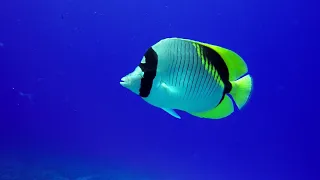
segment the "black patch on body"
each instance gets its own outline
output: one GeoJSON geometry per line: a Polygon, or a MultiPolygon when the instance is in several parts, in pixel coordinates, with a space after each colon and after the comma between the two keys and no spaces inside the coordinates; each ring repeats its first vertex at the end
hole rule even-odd
{"type": "Polygon", "coordinates": [[[150,93],[152,87],[153,81],[156,75],[156,73],[158,62],[158,56],[156,52],[150,47],[146,52],[144,55],[146,63],[140,63],[139,66],[142,70],[144,73],[144,75],[142,79],[141,78],[141,83],[139,91],[139,95],[142,97],[148,97],[150,93]]]}
{"type": "Polygon", "coordinates": [[[224,90],[223,95],[218,105],[221,103],[225,95],[225,94],[230,93],[231,89],[232,89],[232,85],[229,80],[229,71],[227,66],[225,62],[218,52],[206,46],[202,45],[200,45],[201,48],[203,52],[203,54],[207,59],[209,64],[210,64],[215,67],[215,68],[219,75],[221,79],[224,84],[224,90]]]}

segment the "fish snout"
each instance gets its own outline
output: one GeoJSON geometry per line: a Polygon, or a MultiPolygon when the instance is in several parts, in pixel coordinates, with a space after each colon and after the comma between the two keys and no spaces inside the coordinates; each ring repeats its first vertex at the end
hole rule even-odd
{"type": "Polygon", "coordinates": [[[128,87],[130,85],[130,81],[128,77],[126,76],[122,78],[121,77],[120,85],[122,85],[124,87],[128,87]]]}

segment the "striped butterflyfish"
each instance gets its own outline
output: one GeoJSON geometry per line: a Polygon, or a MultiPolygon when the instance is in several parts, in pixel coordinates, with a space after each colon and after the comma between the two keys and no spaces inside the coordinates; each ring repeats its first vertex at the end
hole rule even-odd
{"type": "Polygon", "coordinates": [[[252,89],[252,78],[248,73],[248,69],[246,64],[242,58],[236,53],[228,49],[219,46],[188,39],[178,38],[166,38],[161,40],[149,48],[145,53],[140,63],[134,71],[122,78],[120,84],[139,96],[151,105],[162,109],[171,115],[177,118],[181,118],[175,110],[183,111],[197,117],[211,119],[219,119],[224,118],[230,115],[237,109],[242,109],[249,99],[252,89]]]}

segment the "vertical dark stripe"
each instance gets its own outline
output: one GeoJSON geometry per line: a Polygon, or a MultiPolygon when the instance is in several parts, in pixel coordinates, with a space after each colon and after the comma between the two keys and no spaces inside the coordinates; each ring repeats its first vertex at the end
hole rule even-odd
{"type": "Polygon", "coordinates": [[[179,63],[178,65],[179,61],[179,58],[177,52],[178,52],[177,43],[178,42],[174,41],[173,46],[172,48],[174,53],[171,55],[173,55],[174,63],[174,67],[173,72],[174,72],[173,76],[173,80],[172,84],[175,88],[176,87],[177,81],[178,69],[179,63]]]}
{"type": "MultiPolygon", "coordinates": [[[[209,94],[209,96],[210,96],[215,93],[216,93],[217,88],[218,89],[223,87],[220,87],[220,82],[221,80],[218,75],[216,75],[213,80],[214,84],[215,83],[212,90],[209,94]]],[[[217,74],[219,73],[214,73],[217,74]]]]}
{"type": "Polygon", "coordinates": [[[214,84],[212,91],[208,94],[211,95],[212,93],[216,93],[215,92],[219,86],[220,85],[218,81],[219,80],[219,76],[218,72],[214,66],[212,64],[212,66],[214,70],[213,80],[214,84]]]}
{"type": "Polygon", "coordinates": [[[176,82],[176,86],[179,87],[180,87],[181,81],[181,76],[183,69],[183,63],[184,61],[182,51],[179,51],[179,50],[181,47],[181,43],[180,41],[178,42],[177,43],[176,51],[177,55],[178,65],[177,69],[176,82]]]}
{"type": "MultiPolygon", "coordinates": [[[[173,66],[174,68],[173,62],[173,60],[172,63],[168,63],[170,67],[169,68],[169,73],[168,71],[169,77],[168,75],[169,80],[169,84],[172,84],[172,78],[173,74],[172,74],[174,69],[173,66]]],[[[168,58],[168,59],[172,60],[172,53],[171,51],[168,51],[168,56],[167,54],[168,58]]]]}
{"type": "Polygon", "coordinates": [[[225,94],[230,92],[232,87],[232,86],[229,80],[229,72],[226,64],[222,57],[214,50],[208,47],[201,45],[202,50],[203,48],[204,53],[207,58],[209,63],[215,68],[217,76],[215,75],[216,85],[215,89],[219,87],[219,82],[220,80],[223,82],[224,86],[224,90],[222,100],[225,94]]]}
{"type": "Polygon", "coordinates": [[[194,86],[195,86],[196,69],[197,67],[197,60],[198,60],[196,55],[197,53],[196,54],[197,50],[196,47],[192,47],[193,49],[193,51],[191,51],[191,45],[190,43],[188,49],[190,49],[190,52],[195,52],[190,54],[192,55],[191,60],[192,58],[190,76],[189,82],[190,84],[190,88],[187,89],[188,91],[186,95],[186,97],[190,98],[192,95],[194,86]]]}
{"type": "Polygon", "coordinates": [[[206,83],[205,87],[206,91],[204,93],[205,96],[203,97],[208,97],[209,93],[214,85],[215,84],[213,80],[212,72],[213,70],[212,66],[208,63],[208,59],[207,59],[208,67],[208,72],[206,74],[206,78],[205,85],[206,83]]]}
{"type": "Polygon", "coordinates": [[[155,51],[151,48],[149,48],[145,54],[144,56],[146,61],[145,63],[140,63],[140,65],[139,66],[144,73],[144,75],[142,79],[141,80],[141,85],[139,91],[139,95],[142,97],[148,97],[148,96],[150,93],[152,87],[153,81],[156,75],[156,73],[158,62],[158,56],[155,51]]]}
{"type": "Polygon", "coordinates": [[[203,74],[205,71],[205,67],[202,63],[203,53],[202,49],[199,47],[198,47],[200,51],[200,54],[198,54],[199,58],[199,69],[198,80],[196,82],[196,87],[195,91],[194,96],[193,98],[197,98],[201,93],[204,93],[200,90],[203,88],[200,88],[204,85],[202,83],[203,79],[202,75],[205,75],[203,74]]]}
{"type": "Polygon", "coordinates": [[[204,97],[208,97],[206,96],[202,96],[208,94],[209,88],[213,84],[211,80],[210,82],[210,78],[212,78],[212,75],[209,70],[210,70],[211,66],[209,66],[208,61],[204,54],[203,50],[201,48],[201,55],[205,58],[204,62],[205,61],[203,65],[203,77],[204,75],[203,79],[202,77],[203,81],[201,81],[201,86],[200,84],[201,88],[200,91],[199,96],[204,97]],[[208,64],[208,69],[206,69],[206,64],[208,64]]]}
{"type": "MultiPolygon", "coordinates": [[[[169,80],[169,84],[171,84],[172,86],[174,76],[175,66],[174,53],[172,51],[168,51],[168,59],[171,60],[171,63],[169,63],[170,65],[171,66],[169,76],[170,74],[169,80]]],[[[169,48],[171,49],[173,48],[172,45],[173,44],[169,44],[169,48]]]]}
{"type": "Polygon", "coordinates": [[[206,75],[206,82],[205,80],[206,85],[206,87],[205,85],[206,91],[204,93],[204,97],[208,97],[208,94],[210,93],[208,93],[211,89],[213,85],[212,80],[212,65],[211,67],[208,63],[208,67],[206,75]]]}
{"type": "Polygon", "coordinates": [[[187,50],[187,53],[183,55],[185,56],[188,55],[184,61],[185,61],[184,68],[184,72],[183,70],[184,76],[185,77],[180,77],[184,79],[183,80],[182,82],[184,87],[185,85],[188,89],[188,84],[187,77],[188,73],[187,73],[189,68],[190,62],[190,53],[187,48],[188,48],[187,43],[182,43],[184,46],[181,48],[187,50]],[[187,85],[186,83],[187,81],[187,85]],[[186,64],[188,65],[185,65],[186,64]]]}
{"type": "MultiPolygon", "coordinates": [[[[212,76],[212,72],[209,70],[212,70],[212,66],[208,65],[208,68],[206,73],[205,74],[206,77],[204,83],[204,90],[206,90],[202,93],[206,96],[201,95],[204,97],[209,97],[207,96],[208,94],[208,93],[210,90],[213,83],[213,81],[211,81],[212,76]]],[[[208,64],[208,60],[206,58],[206,64],[208,64]]]]}
{"type": "Polygon", "coordinates": [[[213,91],[214,93],[218,85],[217,84],[216,79],[215,81],[217,74],[217,72],[213,65],[210,64],[210,65],[212,69],[213,75],[211,73],[211,78],[210,79],[212,83],[211,86],[210,90],[211,89],[208,93],[208,97],[213,91]]]}
{"type": "Polygon", "coordinates": [[[191,49],[190,44],[191,43],[185,43],[185,48],[188,53],[187,54],[188,56],[186,58],[188,62],[188,65],[186,70],[185,71],[185,80],[187,83],[185,91],[183,98],[186,99],[188,98],[188,93],[189,95],[191,85],[192,85],[190,73],[189,72],[188,74],[189,68],[192,73],[193,69],[193,61],[194,57],[192,51],[193,53],[193,49],[191,49]]]}
{"type": "Polygon", "coordinates": [[[181,50],[185,47],[182,46],[185,44],[183,41],[180,41],[179,44],[179,50],[178,48],[180,60],[179,61],[179,67],[178,82],[178,86],[181,87],[181,82],[183,87],[184,84],[182,83],[184,82],[183,79],[182,75],[183,75],[185,67],[186,59],[185,60],[185,55],[184,51],[181,50]]]}
{"type": "MultiPolygon", "coordinates": [[[[195,64],[196,68],[196,72],[195,70],[194,74],[196,78],[193,84],[193,88],[192,90],[191,97],[194,98],[199,87],[199,83],[198,83],[200,76],[200,70],[202,65],[201,64],[201,57],[198,55],[196,59],[197,60],[195,64]]],[[[196,47],[199,48],[201,47],[196,47]]]]}

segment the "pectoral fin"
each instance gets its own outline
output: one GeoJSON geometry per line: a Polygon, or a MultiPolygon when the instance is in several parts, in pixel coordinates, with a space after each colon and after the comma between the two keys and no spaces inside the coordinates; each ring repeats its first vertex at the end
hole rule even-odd
{"type": "Polygon", "coordinates": [[[182,119],[181,118],[173,109],[163,108],[162,109],[174,117],[178,119],[182,119]]]}

